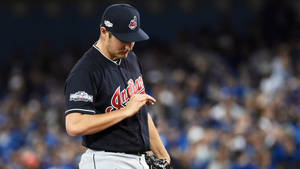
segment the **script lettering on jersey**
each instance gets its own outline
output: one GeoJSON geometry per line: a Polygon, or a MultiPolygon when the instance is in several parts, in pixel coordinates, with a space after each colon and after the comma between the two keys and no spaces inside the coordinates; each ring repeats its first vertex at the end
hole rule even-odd
{"type": "Polygon", "coordinates": [[[118,110],[122,108],[127,104],[131,97],[135,94],[145,94],[145,90],[143,80],[141,76],[139,76],[134,82],[132,79],[128,80],[127,84],[128,84],[126,88],[121,91],[120,86],[116,89],[111,99],[111,106],[108,106],[105,111],[106,112],[110,112],[114,110],[118,110]]]}

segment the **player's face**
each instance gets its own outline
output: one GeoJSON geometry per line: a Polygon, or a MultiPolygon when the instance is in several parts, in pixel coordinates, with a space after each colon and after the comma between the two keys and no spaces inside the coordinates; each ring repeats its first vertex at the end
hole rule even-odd
{"type": "Polygon", "coordinates": [[[126,58],[128,55],[129,51],[131,51],[132,50],[135,43],[136,42],[125,42],[121,41],[114,36],[110,33],[109,37],[107,39],[107,51],[109,52],[113,59],[117,59],[126,58]]]}

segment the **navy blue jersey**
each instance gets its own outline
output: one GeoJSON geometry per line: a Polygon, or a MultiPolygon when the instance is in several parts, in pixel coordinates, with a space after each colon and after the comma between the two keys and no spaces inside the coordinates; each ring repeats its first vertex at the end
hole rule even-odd
{"type": "MultiPolygon", "coordinates": [[[[112,111],[120,109],[126,105],[132,95],[139,93],[145,93],[145,88],[143,82],[140,65],[137,56],[131,51],[125,59],[122,59],[117,62],[111,60],[103,55],[95,45],[87,51],[73,68],[68,77],[65,85],[66,107],[66,114],[77,112],[85,114],[91,114],[108,113],[112,111]]],[[[83,136],[83,140],[82,144],[87,147],[94,150],[101,150],[115,152],[126,152],[128,153],[143,152],[150,150],[148,123],[147,112],[144,106],[137,114],[131,117],[127,118],[111,127],[97,133],[83,136]]]]}

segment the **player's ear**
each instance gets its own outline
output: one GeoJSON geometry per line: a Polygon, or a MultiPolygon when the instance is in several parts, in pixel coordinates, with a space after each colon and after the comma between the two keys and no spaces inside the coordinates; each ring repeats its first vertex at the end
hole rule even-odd
{"type": "Polygon", "coordinates": [[[100,35],[104,37],[107,37],[109,32],[105,27],[101,26],[100,27],[100,35]]]}

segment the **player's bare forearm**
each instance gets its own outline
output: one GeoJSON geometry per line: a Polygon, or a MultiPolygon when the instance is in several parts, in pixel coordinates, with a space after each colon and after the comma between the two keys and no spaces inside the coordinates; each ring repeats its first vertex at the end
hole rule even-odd
{"type": "Polygon", "coordinates": [[[109,127],[110,127],[126,118],[127,118],[126,114],[121,110],[117,110],[109,113],[101,114],[89,115],[91,114],[72,113],[67,115],[66,118],[66,127],[67,133],[71,136],[77,136],[88,135],[96,133],[101,131],[109,127]]]}
{"type": "Polygon", "coordinates": [[[169,164],[170,164],[170,157],[161,140],[158,132],[156,128],[150,115],[148,113],[148,122],[149,128],[150,142],[151,150],[158,158],[162,159],[166,159],[169,164]]]}
{"type": "Polygon", "coordinates": [[[66,119],[66,129],[68,134],[72,136],[77,136],[88,135],[96,133],[101,131],[118,123],[124,119],[132,116],[136,114],[139,110],[142,107],[149,102],[154,104],[156,100],[152,97],[146,94],[137,94],[133,96],[125,107],[119,110],[116,110],[108,113],[91,115],[90,114],[72,113],[67,115],[65,121],[66,119]]]}

